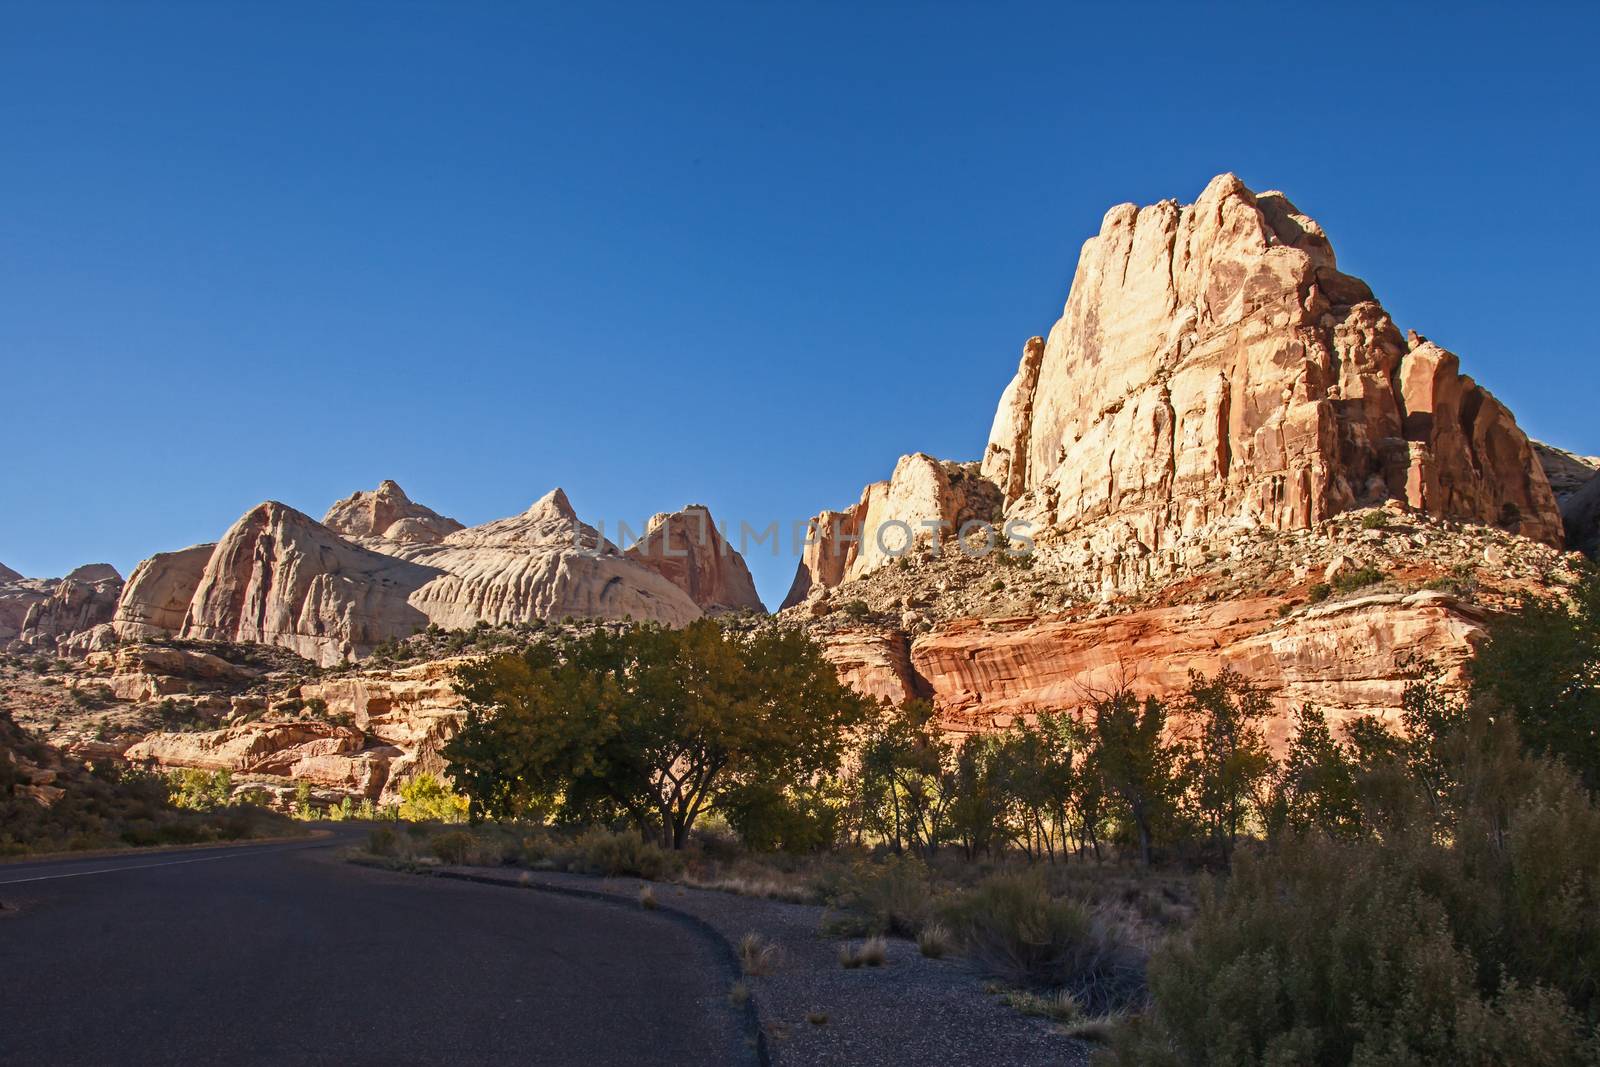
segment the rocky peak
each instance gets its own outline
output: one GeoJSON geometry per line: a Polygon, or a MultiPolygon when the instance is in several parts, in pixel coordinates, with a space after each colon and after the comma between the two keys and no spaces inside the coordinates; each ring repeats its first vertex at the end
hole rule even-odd
{"type": "Polygon", "coordinates": [[[541,521],[558,520],[571,522],[577,520],[577,514],[570,501],[562,488],[556,487],[548,492],[531,505],[525,514],[528,518],[541,521]]]}
{"type": "Polygon", "coordinates": [[[657,514],[651,518],[642,537],[625,551],[625,557],[659,574],[681,589],[703,610],[710,612],[737,610],[765,611],[743,558],[723,537],[705,505],[691,504],[677,512],[657,514]]]}
{"type": "Polygon", "coordinates": [[[412,501],[395,481],[386,479],[374,490],[357,492],[335,503],[324,516],[323,525],[343,536],[358,540],[377,538],[416,543],[434,543],[451,533],[463,528],[462,524],[412,501]]]}
{"type": "Polygon", "coordinates": [[[0,582],[8,582],[22,579],[22,575],[1,563],[0,565],[0,582]]]}
{"type": "Polygon", "coordinates": [[[1057,531],[1117,524],[1149,552],[1199,532],[1242,526],[1284,530],[1306,528],[1342,511],[1398,499],[1430,514],[1500,525],[1550,545],[1562,542],[1559,516],[1542,469],[1509,411],[1459,370],[1455,356],[1420,338],[1403,336],[1363,282],[1338,271],[1332,248],[1319,226],[1279,193],[1254,194],[1231,174],[1214,179],[1194,204],[1119,205],[1106,214],[1099,234],[1085,243],[1063,313],[1037,353],[1030,346],[1000,405],[985,455],[986,472],[1002,484],[1013,510],[1057,531]]]}
{"type": "Polygon", "coordinates": [[[121,583],[122,577],[115,567],[106,563],[95,563],[80,566],[69,572],[65,579],[89,583],[108,581],[121,583]]]}
{"type": "Polygon", "coordinates": [[[842,511],[825,511],[813,518],[794,581],[782,607],[788,607],[845,581],[862,577],[906,554],[915,544],[936,545],[940,551],[955,551],[955,540],[966,523],[998,520],[1002,499],[994,483],[981,474],[979,464],[942,461],[923,453],[914,453],[900,458],[889,480],[869,484],[856,504],[842,511]]]}

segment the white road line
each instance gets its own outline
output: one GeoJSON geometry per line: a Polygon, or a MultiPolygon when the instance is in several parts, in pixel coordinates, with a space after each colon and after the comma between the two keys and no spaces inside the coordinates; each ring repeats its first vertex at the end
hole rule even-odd
{"type": "Polygon", "coordinates": [[[58,874],[43,875],[0,881],[0,885],[11,885],[152,868],[197,863],[238,857],[245,855],[256,855],[307,847],[306,845],[290,845],[272,849],[234,849],[215,855],[140,864],[135,864],[58,874]]]}

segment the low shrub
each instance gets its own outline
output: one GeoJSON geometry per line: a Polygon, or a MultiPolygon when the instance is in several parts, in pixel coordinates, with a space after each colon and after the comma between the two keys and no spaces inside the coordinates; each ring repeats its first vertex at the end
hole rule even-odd
{"type": "Polygon", "coordinates": [[[1363,516],[1360,525],[1364,530],[1374,530],[1387,528],[1390,524],[1390,515],[1385,511],[1380,509],[1369,512],[1363,516]]]}
{"type": "Polygon", "coordinates": [[[617,832],[596,828],[583,833],[574,844],[577,865],[587,872],[609,876],[634,876],[654,881],[676,874],[681,868],[681,858],[653,843],[645,841],[637,833],[617,832]]]}
{"type": "Polygon", "coordinates": [[[861,862],[853,865],[837,886],[830,903],[849,912],[861,921],[864,932],[914,937],[932,915],[935,901],[927,866],[920,859],[907,855],[885,857],[879,862],[861,862]]]}
{"type": "Polygon", "coordinates": [[[738,947],[738,954],[742,971],[746,975],[761,976],[770,974],[781,961],[782,951],[778,945],[765,939],[758,933],[752,931],[747,933],[742,937],[738,947]]]}
{"type": "Polygon", "coordinates": [[[917,936],[918,948],[923,956],[936,959],[944,957],[952,950],[952,939],[949,931],[942,923],[932,922],[924,926],[917,936]]]}
{"type": "Polygon", "coordinates": [[[467,865],[475,858],[477,851],[477,838],[468,830],[450,830],[433,835],[428,842],[429,849],[441,862],[451,865],[467,865]]]}
{"type": "MultiPolygon", "coordinates": [[[[1391,840],[1338,841],[1315,837],[1285,839],[1271,854],[1238,862],[1227,887],[1206,900],[1190,932],[1165,947],[1150,963],[1151,1011],[1118,1030],[1108,1062],[1127,1065],[1320,1064],[1461,1064],[1539,1067],[1598,1062],[1594,1022],[1574,1007],[1592,998],[1593,972],[1581,929],[1560,929],[1563,893],[1576,906],[1594,887],[1569,874],[1564,891],[1535,894],[1542,917],[1525,925],[1506,915],[1492,880],[1457,866],[1450,850],[1423,833],[1391,840]]],[[[1568,863],[1529,856],[1507,872],[1511,899],[1522,899],[1543,872],[1568,863]]],[[[1554,853],[1594,852],[1590,843],[1568,843],[1554,853]]],[[[1576,926],[1592,931],[1595,924],[1584,918],[1576,926]]]]}
{"type": "Polygon", "coordinates": [[[947,922],[966,954],[987,971],[1015,986],[1067,990],[1090,1013],[1117,1010],[1142,998],[1144,987],[1144,959],[1125,933],[1123,925],[1106,912],[1070,898],[1053,897],[1037,872],[997,874],[947,902],[943,909],[947,922]]]}
{"type": "Polygon", "coordinates": [[[1327,582],[1320,582],[1311,586],[1308,591],[1308,600],[1312,603],[1319,603],[1328,599],[1332,592],[1332,588],[1327,582]]]}
{"type": "Polygon", "coordinates": [[[398,854],[399,836],[392,827],[380,826],[369,830],[367,837],[367,851],[374,855],[386,857],[392,857],[398,854]]]}
{"type": "Polygon", "coordinates": [[[1334,576],[1331,583],[1334,591],[1341,593],[1349,593],[1383,581],[1385,577],[1384,572],[1369,566],[1343,572],[1334,576]]]}

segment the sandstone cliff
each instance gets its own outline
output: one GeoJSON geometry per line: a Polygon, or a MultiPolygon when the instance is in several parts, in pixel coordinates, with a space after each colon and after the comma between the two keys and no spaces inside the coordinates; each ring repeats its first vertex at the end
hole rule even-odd
{"type": "MultiPolygon", "coordinates": [[[[523,623],[567,617],[688,623],[708,608],[760,608],[744,562],[716,536],[710,552],[688,557],[657,557],[643,543],[627,555],[579,520],[562,490],[553,490],[522,514],[468,529],[413,502],[392,481],[336,503],[323,524],[286,505],[270,501],[250,510],[215,544],[155,555],[139,565],[116,607],[112,627],[124,641],[171,635],[203,640],[257,642],[285,647],[324,665],[364,656],[377,646],[430,626],[451,630],[487,623],[523,623]]],[[[702,507],[660,520],[682,533],[686,521],[711,518],[702,507]]]]}
{"type": "Polygon", "coordinates": [[[1536,442],[1535,447],[1559,505],[1568,545],[1594,558],[1600,558],[1600,457],[1579,455],[1536,442]]]}
{"type": "Polygon", "coordinates": [[[999,522],[1002,499],[994,484],[981,475],[977,464],[944,462],[920,452],[900,458],[889,480],[868,485],[857,503],[844,511],[825,511],[811,520],[798,571],[782,606],[789,607],[814,594],[867,575],[923,543],[938,551],[956,551],[957,539],[969,522],[999,522]]]}
{"type": "Polygon", "coordinates": [[[1559,510],[1542,457],[1499,401],[1462,373],[1455,355],[1395,325],[1364,283],[1340,271],[1323,231],[1279,193],[1254,194],[1231,175],[1220,176],[1190,205],[1116,206],[1084,246],[1063,312],[1047,336],[1030,338],[997,407],[979,470],[996,503],[936,476],[952,465],[907,456],[890,482],[870,485],[853,508],[821,515],[784,607],[817,635],[844,676],[861,691],[893,700],[930,695],[952,731],[992,728],[1040,710],[1076,706],[1125,675],[1143,692],[1174,693],[1193,669],[1209,673],[1229,664],[1268,688],[1281,711],[1311,700],[1337,719],[1361,711],[1392,711],[1413,674],[1404,657],[1418,653],[1451,670],[1467,657],[1489,611],[1521,591],[1546,591],[1574,577],[1559,551],[1580,507],[1600,512],[1600,482],[1568,474],[1569,506],[1559,510]],[[965,506],[970,515],[1028,525],[1037,550],[1027,559],[938,557],[920,547],[894,568],[870,548],[885,521],[951,517],[965,506]],[[1341,574],[1364,589],[1328,594],[1341,574]]]}
{"type": "Polygon", "coordinates": [[[72,644],[75,636],[110,623],[123,584],[119,573],[108,564],[90,564],[75,569],[64,578],[28,579],[7,570],[11,578],[0,576],[0,650],[64,655],[74,651],[72,644]]]}
{"type": "Polygon", "coordinates": [[[706,506],[695,504],[673,513],[660,513],[651,518],[642,537],[625,551],[625,557],[657,573],[687,594],[705,612],[747,610],[760,612],[765,610],[748,569],[742,558],[723,537],[706,506]]]}
{"type": "Polygon", "coordinates": [[[1254,194],[1231,174],[1214,178],[1194,205],[1117,206],[1084,246],[1065,309],[1040,349],[1030,344],[1002,404],[986,454],[989,471],[1005,475],[1010,506],[1055,530],[1109,529],[1155,553],[1186,536],[1233,525],[1283,530],[1305,528],[1343,511],[1397,498],[1429,514],[1497,525],[1555,546],[1563,537],[1554,498],[1531,445],[1501,404],[1458,370],[1456,357],[1419,337],[1402,335],[1363,282],[1340,272],[1323,230],[1279,193],[1254,194]]]}
{"type": "Polygon", "coordinates": [[[360,542],[364,539],[384,539],[401,542],[436,543],[448,535],[464,528],[460,522],[440,515],[425,506],[413,502],[394,480],[384,480],[376,490],[357,492],[333,505],[323,518],[323,525],[349,539],[360,542]]]}
{"type": "Polygon", "coordinates": [[[125,586],[112,620],[112,626],[119,639],[136,640],[182,632],[187,622],[188,611],[216,544],[202,544],[171,552],[158,553],[137,565],[125,586]]]}

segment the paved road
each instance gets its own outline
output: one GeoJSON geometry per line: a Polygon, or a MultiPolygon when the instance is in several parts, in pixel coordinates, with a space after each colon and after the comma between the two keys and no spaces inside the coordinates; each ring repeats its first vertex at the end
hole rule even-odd
{"type": "Polygon", "coordinates": [[[0,1064],[400,1064],[479,1062],[588,1065],[749,1063],[755,1059],[727,996],[732,977],[723,958],[700,935],[657,914],[556,895],[380,872],[342,863],[327,842],[0,866],[0,936],[0,1064]]]}

